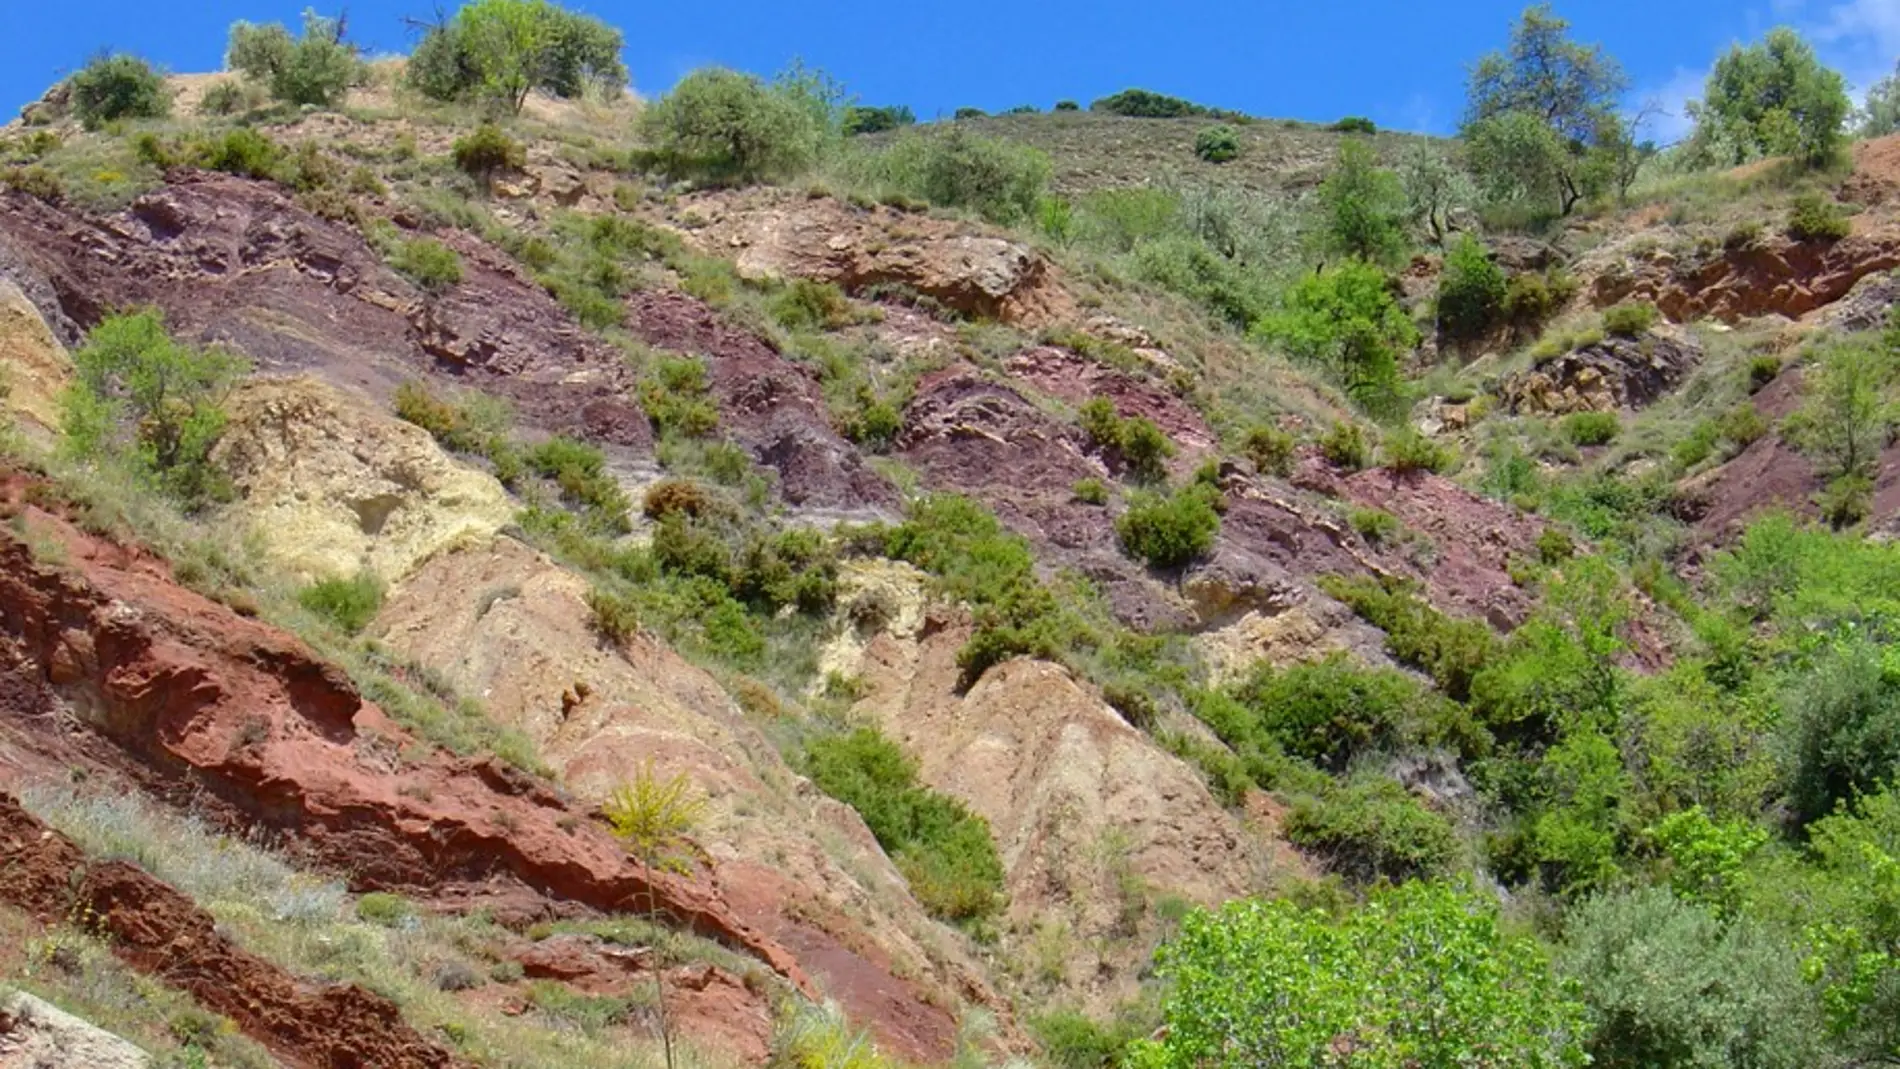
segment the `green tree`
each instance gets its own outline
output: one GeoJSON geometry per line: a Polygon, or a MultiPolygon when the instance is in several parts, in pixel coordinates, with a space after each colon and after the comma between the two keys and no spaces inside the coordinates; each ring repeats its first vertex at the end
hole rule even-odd
{"type": "Polygon", "coordinates": [[[1824,343],[1814,354],[1804,385],[1805,400],[1786,428],[1791,438],[1822,462],[1827,475],[1837,478],[1868,477],[1893,423],[1894,359],[1875,342],[1864,338],[1841,338],[1824,343]]]}
{"type": "Polygon", "coordinates": [[[473,0],[451,18],[431,28],[413,53],[406,73],[410,86],[437,100],[484,99],[519,113],[529,93],[537,88],[564,98],[578,97],[591,87],[616,96],[626,83],[627,73],[621,58],[623,39],[620,31],[590,17],[570,12],[544,0],[473,0]]]}
{"type": "Polygon", "coordinates": [[[1571,980],[1588,1010],[1590,1064],[1607,1069],[1803,1069],[1826,1062],[1816,1001],[1802,983],[1800,958],[1787,941],[1748,918],[1728,923],[1658,887],[1603,897],[1582,904],[1569,922],[1570,935],[1557,958],[1558,971],[1571,980]]]}
{"type": "Polygon", "coordinates": [[[161,75],[142,59],[125,53],[100,53],[69,79],[72,109],[86,129],[93,130],[105,123],[124,118],[159,118],[169,113],[171,100],[161,75]]]}
{"type": "Polygon", "coordinates": [[[1398,172],[1401,186],[1406,198],[1408,219],[1413,226],[1422,229],[1435,245],[1443,245],[1457,215],[1470,207],[1477,195],[1468,174],[1440,149],[1421,143],[1408,147],[1399,161],[1398,172]]]}
{"type": "Polygon", "coordinates": [[[74,353],[75,379],[61,399],[64,448],[81,458],[114,457],[151,478],[189,507],[197,507],[228,496],[228,483],[208,457],[226,423],[222,400],[248,366],[243,359],[228,351],[180,344],[167,335],[161,312],[150,310],[108,317],[91,331],[84,346],[74,353]]]}
{"type": "Polygon", "coordinates": [[[1493,200],[1521,199],[1554,206],[1567,216],[1581,200],[1602,190],[1610,173],[1604,153],[1615,148],[1622,126],[1613,109],[1628,82],[1619,63],[1598,45],[1585,45],[1569,39],[1569,22],[1555,15],[1547,3],[1528,8],[1513,28],[1507,49],[1482,56],[1470,73],[1464,130],[1470,167],[1493,200]]]}
{"type": "Polygon", "coordinates": [[[1436,306],[1440,330],[1448,337],[1467,340],[1479,337],[1498,324],[1502,315],[1507,288],[1506,276],[1481,243],[1469,234],[1464,234],[1446,255],[1440,276],[1436,306]]]}
{"type": "Polygon", "coordinates": [[[1688,113],[1696,125],[1692,141],[1696,155],[1716,165],[1733,165],[1761,156],[1790,155],[1809,166],[1823,166],[1838,157],[1850,104],[1841,74],[1821,65],[1812,47],[1793,29],[1782,27],[1771,30],[1762,42],[1745,47],[1736,44],[1717,61],[1708,78],[1702,100],[1689,102],[1688,113]]]}
{"type": "Polygon", "coordinates": [[[1404,189],[1396,172],[1379,167],[1376,154],[1367,141],[1353,137],[1341,143],[1333,169],[1319,187],[1319,202],[1323,220],[1322,239],[1326,252],[1357,258],[1370,263],[1389,265],[1403,259],[1406,252],[1405,223],[1409,209],[1404,189]]]}
{"type": "Polygon", "coordinates": [[[788,94],[778,92],[755,76],[718,68],[705,68],[688,74],[668,94],[648,107],[641,116],[641,133],[667,169],[679,174],[698,174],[721,181],[747,183],[791,175],[813,162],[822,132],[813,122],[811,113],[788,94]]]}
{"type": "Polygon", "coordinates": [[[1132,1046],[1127,1064],[1140,1069],[1253,1069],[1260,1066],[1319,1067],[1345,1065],[1547,1069],[1583,1065],[1581,1009],[1555,980],[1533,942],[1500,933],[1493,904],[1441,884],[1412,883],[1374,892],[1368,903],[1339,920],[1286,902],[1234,901],[1216,911],[1194,911],[1184,920],[1179,935],[1157,953],[1158,969],[1169,984],[1163,1007],[1166,1033],[1132,1046]]]}
{"type": "Polygon", "coordinates": [[[1399,304],[1387,274],[1369,263],[1351,261],[1302,279],[1287,293],[1282,309],[1263,318],[1254,328],[1257,335],[1288,350],[1295,356],[1313,361],[1335,372],[1356,404],[1375,415],[1393,412],[1402,401],[1397,354],[1418,344],[1419,332],[1399,304]]]}
{"type": "Polygon", "coordinates": [[[341,103],[350,87],[361,82],[367,71],[354,46],[344,41],[342,19],[322,17],[308,8],[303,13],[303,36],[297,39],[280,23],[259,25],[241,21],[231,26],[226,57],[227,66],[266,86],[273,98],[290,104],[331,107],[341,103]]]}
{"type": "Polygon", "coordinates": [[[1900,131],[1900,66],[1896,72],[1875,82],[1868,90],[1857,118],[1857,136],[1868,139],[1886,136],[1900,131]]]}

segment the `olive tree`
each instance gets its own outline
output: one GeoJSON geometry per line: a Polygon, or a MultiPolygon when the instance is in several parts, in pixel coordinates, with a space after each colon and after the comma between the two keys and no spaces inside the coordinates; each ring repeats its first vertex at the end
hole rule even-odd
{"type": "Polygon", "coordinates": [[[594,18],[571,12],[544,0],[473,0],[449,19],[430,28],[409,61],[408,84],[426,96],[441,100],[482,99],[519,113],[529,94],[538,89],[566,99],[581,96],[590,88],[616,96],[627,82],[627,71],[621,59],[622,33],[594,18]]]}
{"type": "Polygon", "coordinates": [[[273,98],[290,104],[329,107],[340,103],[351,86],[361,83],[366,70],[354,46],[345,42],[343,19],[327,18],[307,8],[303,14],[303,35],[295,38],[283,24],[257,24],[241,21],[231,26],[226,58],[227,66],[266,86],[273,98]]]}

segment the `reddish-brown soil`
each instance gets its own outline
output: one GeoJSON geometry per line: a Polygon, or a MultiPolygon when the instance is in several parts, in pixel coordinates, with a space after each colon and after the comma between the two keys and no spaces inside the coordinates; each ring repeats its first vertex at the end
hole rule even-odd
{"type": "Polygon", "coordinates": [[[428,1042],[403,1021],[396,1005],[356,985],[308,984],[239,947],[217,931],[215,919],[171,887],[123,861],[90,862],[76,845],[29,814],[11,796],[0,792],[0,899],[49,923],[73,919],[107,937],[114,954],[134,968],[188,993],[204,1006],[226,1016],[289,1065],[327,1069],[440,1069],[467,1064],[428,1042]]]}
{"type": "Polygon", "coordinates": [[[122,212],[94,217],[13,192],[0,195],[0,255],[28,280],[23,289],[56,295],[57,307],[40,309],[50,322],[69,320],[83,330],[115,308],[154,304],[166,313],[169,326],[191,338],[232,343],[264,371],[310,371],[385,398],[404,380],[426,375],[463,382],[508,398],[526,418],[541,426],[644,449],[651,440],[647,420],[627,396],[631,373],[617,351],[589,334],[501,253],[465,235],[444,235],[463,258],[463,280],[438,296],[429,296],[389,269],[353,229],[306,212],[276,185],[209,173],[181,172],[122,212]]]}
{"type": "Polygon", "coordinates": [[[490,758],[460,759],[405,744],[407,734],[358,694],[345,675],[287,635],[174,584],[163,565],[143,553],[102,541],[23,501],[29,481],[16,478],[5,484],[4,505],[40,537],[59,540],[68,566],[45,565],[11,529],[0,535],[0,665],[17,700],[0,719],[0,735],[26,748],[62,745],[54,718],[31,716],[57,697],[74,710],[116,760],[163,792],[188,788],[249,827],[280,831],[292,856],[347,876],[355,887],[399,889],[426,897],[490,901],[517,917],[583,909],[625,911],[652,892],[674,922],[749,952],[803,987],[806,975],[786,950],[734,916],[722,899],[716,872],[648,880],[608,835],[553,789],[490,758]]]}

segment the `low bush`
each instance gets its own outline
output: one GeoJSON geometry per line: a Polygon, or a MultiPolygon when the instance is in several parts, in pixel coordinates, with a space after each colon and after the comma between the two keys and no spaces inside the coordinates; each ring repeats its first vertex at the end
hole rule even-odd
{"type": "Polygon", "coordinates": [[[1232,161],[1240,155],[1241,147],[1238,133],[1233,127],[1222,124],[1206,128],[1197,134],[1194,146],[1195,155],[1203,161],[1219,164],[1232,161]]]}
{"type": "Polygon", "coordinates": [[[195,163],[202,168],[263,180],[274,180],[285,155],[283,147],[270,138],[248,127],[240,127],[215,138],[198,143],[193,154],[195,163]]]}
{"type": "Polygon", "coordinates": [[[1257,725],[1286,752],[1336,774],[1344,772],[1359,756],[1376,751],[1388,751],[1435,738],[1442,733],[1436,722],[1447,716],[1446,704],[1403,673],[1388,669],[1365,669],[1341,653],[1317,661],[1282,669],[1263,663],[1230,692],[1254,717],[1257,725]]]}
{"type": "Polygon", "coordinates": [[[501,172],[522,168],[526,161],[525,148],[494,123],[482,123],[474,131],[455,140],[451,148],[451,157],[457,168],[484,183],[501,172]]]}
{"type": "Polygon", "coordinates": [[[1781,357],[1771,354],[1760,354],[1750,359],[1748,366],[1748,377],[1750,392],[1757,392],[1778,378],[1783,368],[1781,357]]]}
{"type": "Polygon", "coordinates": [[[1408,426],[1386,440],[1383,449],[1387,466],[1393,471],[1402,474],[1421,472],[1441,472],[1451,469],[1457,458],[1450,448],[1408,426]]]}
{"type": "Polygon", "coordinates": [[[1398,661],[1428,673],[1449,698],[1463,702],[1468,696],[1473,678],[1494,658],[1497,636],[1484,621],[1447,616],[1418,597],[1414,589],[1402,580],[1394,578],[1328,576],[1321,580],[1322,588],[1386,634],[1386,647],[1398,661]]]}
{"type": "Polygon", "coordinates": [[[1295,461],[1295,439],[1291,434],[1271,426],[1255,426],[1248,431],[1242,443],[1242,450],[1253,463],[1259,473],[1285,477],[1290,475],[1295,461]]]}
{"type": "Polygon", "coordinates": [[[1086,478],[1077,482],[1072,489],[1072,496],[1079,502],[1092,505],[1106,505],[1110,497],[1109,489],[1101,479],[1086,478]]]}
{"type": "Polygon", "coordinates": [[[1502,308],[1504,319],[1517,331],[1526,336],[1534,333],[1564,308],[1576,295],[1579,284],[1571,277],[1557,268],[1542,272],[1525,272],[1511,276],[1507,283],[1502,308]]]}
{"type": "Polygon", "coordinates": [[[1117,533],[1123,547],[1129,554],[1157,568],[1176,568],[1204,555],[1211,549],[1220,526],[1220,518],[1215,505],[1218,493],[1196,483],[1169,495],[1143,494],[1135,498],[1116,522],[1117,533]]]}
{"type": "Polygon", "coordinates": [[[1158,483],[1166,478],[1166,462],[1174,453],[1174,445],[1155,424],[1143,417],[1124,418],[1118,415],[1113,402],[1104,397],[1093,397],[1078,412],[1078,422],[1096,446],[1112,453],[1136,480],[1145,483],[1158,483]]]}
{"type": "Polygon", "coordinates": [[[794,331],[833,330],[850,325],[857,320],[843,292],[834,284],[797,278],[774,296],[769,306],[770,314],[779,325],[794,331]]]}
{"type": "Polygon", "coordinates": [[[460,255],[444,243],[432,237],[417,236],[410,238],[398,238],[387,247],[386,260],[390,267],[429,293],[440,294],[459,283],[463,276],[463,267],[460,255]]]}
{"type": "Polygon", "coordinates": [[[123,119],[161,118],[170,113],[171,99],[162,76],[143,60],[125,53],[100,53],[68,79],[72,111],[87,130],[94,130],[107,123],[123,119]]]}
{"type": "Polygon", "coordinates": [[[870,727],[818,738],[807,743],[803,762],[806,773],[821,790],[855,808],[911,885],[912,892],[929,913],[948,920],[974,921],[995,913],[1002,905],[1003,870],[986,822],[950,797],[928,790],[918,782],[916,764],[902,749],[870,727]]]}
{"type": "Polygon", "coordinates": [[[618,595],[610,590],[597,586],[588,591],[585,602],[590,614],[590,624],[597,633],[615,645],[623,644],[639,633],[640,621],[638,608],[632,599],[618,595]]]}
{"type": "Polygon", "coordinates": [[[655,429],[663,434],[674,433],[693,438],[709,436],[718,427],[718,410],[710,395],[704,364],[694,357],[660,357],[643,379],[640,388],[641,405],[655,429]]]}
{"type": "Polygon", "coordinates": [[[1336,421],[1320,439],[1319,446],[1322,454],[1328,462],[1336,467],[1351,471],[1361,470],[1370,464],[1372,457],[1372,449],[1364,431],[1358,424],[1346,421],[1336,421]]]}
{"type": "Polygon", "coordinates": [[[1383,546],[1397,539],[1403,529],[1400,521],[1388,511],[1375,508],[1354,508],[1349,516],[1349,521],[1354,530],[1374,546],[1383,546]]]}
{"type": "Polygon", "coordinates": [[[1569,441],[1578,446],[1585,447],[1606,445],[1617,436],[1621,428],[1620,419],[1614,411],[1603,412],[1587,411],[1572,413],[1564,418],[1561,425],[1562,432],[1569,441]]]}
{"type": "Polygon", "coordinates": [[[1232,113],[1218,111],[1183,99],[1136,88],[1132,88],[1095,100],[1090,106],[1090,110],[1115,115],[1144,118],[1176,118],[1210,116],[1229,117],[1232,113]]]}
{"type": "Polygon", "coordinates": [[[1846,237],[1851,232],[1851,221],[1835,202],[1816,193],[1806,193],[1796,197],[1791,208],[1785,230],[1788,236],[1798,241],[1835,241],[1846,237]]]}
{"type": "Polygon", "coordinates": [[[1056,102],[1053,108],[1054,111],[1063,112],[1075,112],[1080,110],[1080,104],[1074,100],[1064,99],[1056,102]]]}
{"type": "Polygon", "coordinates": [[[383,583],[372,573],[362,572],[350,578],[334,578],[318,581],[298,591],[297,600],[301,606],[345,634],[354,635],[360,633],[373,619],[381,607],[384,595],[383,583]]]}
{"type": "Polygon", "coordinates": [[[391,928],[402,927],[412,922],[416,916],[416,908],[410,901],[399,895],[386,892],[370,892],[361,896],[356,902],[356,913],[359,919],[369,923],[391,928]]]}
{"type": "Polygon", "coordinates": [[[1340,133],[1372,135],[1377,133],[1377,127],[1375,122],[1368,118],[1357,116],[1349,116],[1340,119],[1331,124],[1328,129],[1334,132],[1340,133]]]}
{"type": "Polygon", "coordinates": [[[1510,289],[1504,273],[1481,243],[1469,234],[1463,234],[1446,254],[1439,282],[1436,308],[1440,329],[1447,337],[1462,340],[1478,339],[1496,326],[1505,316],[1510,289]]]}
{"type": "Polygon", "coordinates": [[[1367,775],[1296,799],[1282,826],[1288,840],[1322,862],[1329,870],[1363,885],[1381,880],[1397,883],[1444,874],[1450,867],[1458,852],[1457,836],[1449,821],[1414,798],[1398,782],[1380,775],[1367,775]]]}
{"type": "Polygon", "coordinates": [[[1660,312],[1654,304],[1647,302],[1626,302],[1605,309],[1602,314],[1602,329],[1608,335],[1632,339],[1640,337],[1652,329],[1661,320],[1660,312]]]}
{"type": "Polygon", "coordinates": [[[911,107],[903,105],[876,107],[852,105],[845,108],[842,124],[842,132],[849,137],[882,132],[912,125],[917,121],[911,107]]]}
{"type": "Polygon", "coordinates": [[[530,470],[556,484],[564,501],[580,511],[596,532],[621,535],[631,529],[631,502],[614,477],[606,471],[605,456],[598,448],[563,436],[556,436],[526,451],[522,458],[530,470]]]}
{"type": "Polygon", "coordinates": [[[852,164],[864,184],[943,207],[971,209],[991,221],[1006,225],[1035,217],[1039,204],[1044,198],[1053,167],[1048,156],[1032,147],[981,135],[954,124],[949,129],[907,132],[887,147],[859,158],[852,164]]]}

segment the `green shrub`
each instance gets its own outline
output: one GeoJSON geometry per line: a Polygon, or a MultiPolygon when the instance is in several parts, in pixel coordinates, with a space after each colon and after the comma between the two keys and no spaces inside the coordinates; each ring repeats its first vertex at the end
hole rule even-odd
{"type": "Polygon", "coordinates": [[[842,130],[845,135],[852,136],[882,132],[912,125],[916,122],[914,113],[909,106],[895,106],[873,107],[853,105],[845,107],[842,123],[842,130]]]}
{"type": "Polygon", "coordinates": [[[1511,276],[1506,285],[1502,307],[1503,317],[1515,330],[1528,334],[1538,330],[1566,306],[1576,294],[1578,285],[1574,279],[1556,268],[1543,272],[1526,272],[1511,276]]]}
{"type": "Polygon", "coordinates": [[[779,292],[770,303],[769,310],[775,321],[788,330],[801,331],[839,329],[856,321],[852,309],[842,291],[834,284],[797,278],[779,292]]]}
{"type": "Polygon", "coordinates": [[[172,100],[161,75],[142,59],[123,53],[100,53],[69,78],[71,108],[87,130],[94,130],[107,123],[122,119],[161,118],[169,113],[172,100]]]}
{"type": "Polygon", "coordinates": [[[351,87],[364,81],[367,71],[354,46],[343,40],[343,20],[323,17],[306,8],[301,38],[294,37],[281,23],[258,25],[241,21],[231,26],[225,64],[266,88],[275,100],[298,106],[334,107],[342,102],[351,87]]]}
{"type": "Polygon", "coordinates": [[[1192,485],[1170,495],[1141,494],[1132,500],[1127,510],[1116,520],[1116,529],[1123,548],[1131,555],[1157,568],[1176,568],[1204,555],[1211,549],[1220,526],[1220,518],[1213,503],[1218,494],[1198,485],[1192,485]]]}
{"type": "Polygon", "coordinates": [[[263,94],[254,87],[238,81],[225,81],[210,87],[199,100],[198,113],[205,116],[223,117],[241,114],[261,105],[263,94]]]}
{"type": "Polygon", "coordinates": [[[986,822],[949,797],[920,786],[914,761],[895,744],[870,727],[810,740],[804,754],[804,770],[821,790],[855,808],[904,874],[921,905],[935,916],[956,921],[977,920],[995,913],[1001,906],[1004,873],[986,822]]]}
{"type": "Polygon", "coordinates": [[[1372,135],[1377,133],[1377,127],[1375,122],[1368,118],[1356,116],[1349,116],[1340,119],[1330,125],[1329,130],[1340,133],[1372,135]]]}
{"type": "Polygon", "coordinates": [[[1479,338],[1498,325],[1504,316],[1511,291],[1503,272],[1478,240],[1468,233],[1462,235],[1446,254],[1438,286],[1437,310],[1440,329],[1448,337],[1464,340],[1479,338]]]}
{"type": "Polygon", "coordinates": [[[1812,821],[1833,812],[1839,804],[1883,787],[1900,764],[1900,679],[1895,679],[1879,646],[1862,637],[1841,636],[1816,652],[1810,670],[1789,678],[1783,697],[1783,732],[1789,757],[1789,804],[1799,820],[1812,821]]]}
{"type": "Polygon", "coordinates": [[[563,98],[576,98],[591,89],[609,97],[618,95],[627,83],[627,72],[621,60],[622,33],[600,21],[540,0],[471,0],[451,18],[430,27],[408,60],[405,75],[409,85],[425,96],[442,101],[477,99],[519,113],[529,93],[537,88],[563,98]]]}
{"type": "MultiPolygon", "coordinates": [[[[1387,649],[1400,662],[1428,673],[1449,698],[1463,702],[1469,697],[1472,681],[1494,658],[1497,642],[1495,633],[1481,620],[1455,618],[1444,614],[1419,598],[1410,586],[1398,578],[1328,576],[1321,580],[1322,588],[1386,634],[1387,649]]],[[[1482,740],[1466,739],[1466,745],[1482,746],[1482,740]]]]}
{"type": "Polygon", "coordinates": [[[985,137],[953,124],[949,129],[904,133],[893,144],[859,162],[868,181],[894,192],[944,207],[969,209],[998,224],[1010,224],[1034,217],[1040,202],[1044,199],[1052,169],[1048,156],[1036,149],[1002,139],[985,137]]]}
{"type": "Polygon", "coordinates": [[[385,590],[380,580],[372,573],[360,572],[354,577],[325,579],[305,587],[298,592],[297,599],[302,607],[344,633],[354,635],[360,632],[372,621],[382,605],[385,590]]]}
{"type": "Polygon", "coordinates": [[[228,477],[210,461],[210,454],[225,428],[224,397],[249,367],[241,357],[219,348],[200,348],[175,342],[167,333],[161,312],[151,310],[107,316],[94,328],[73,356],[76,377],[61,398],[63,449],[85,460],[110,459],[149,479],[192,511],[232,498],[234,492],[228,477]]]}
{"type": "Polygon", "coordinates": [[[395,928],[407,926],[416,916],[415,906],[401,895],[385,892],[370,892],[361,896],[356,902],[356,915],[363,921],[384,927],[395,928]]]}
{"type": "Polygon", "coordinates": [[[1164,1027],[1135,1045],[1122,1064],[1157,1069],[1237,1069],[1260,1066],[1512,1066],[1575,1069],[1586,1062],[1577,1040],[1583,1021],[1581,1008],[1550,972],[1535,939],[1502,932],[1494,897],[1441,884],[1420,883],[1375,891],[1366,905],[1333,913],[1285,900],[1247,899],[1187,914],[1178,936],[1157,953],[1164,1027]]]}
{"type": "Polygon", "coordinates": [[[1402,183],[1395,171],[1380,167],[1377,155],[1368,142],[1353,137],[1340,144],[1334,165],[1316,193],[1321,217],[1321,238],[1327,250],[1376,264],[1394,264],[1403,260],[1408,248],[1406,221],[1409,207],[1402,183]]]}
{"type": "Polygon", "coordinates": [[[596,585],[586,595],[585,602],[590,614],[590,624],[596,632],[616,645],[622,644],[638,634],[640,626],[639,609],[633,600],[596,585]]]}
{"type": "Polygon", "coordinates": [[[51,204],[58,204],[63,201],[65,194],[64,184],[55,172],[41,164],[21,167],[0,167],[0,186],[18,191],[51,204]]]}
{"type": "Polygon", "coordinates": [[[1185,100],[1141,89],[1132,88],[1095,100],[1090,106],[1091,111],[1130,117],[1151,118],[1170,118],[1197,117],[1219,114],[1211,109],[1185,100]]]}
{"type": "Polygon", "coordinates": [[[1106,1024],[1098,1023],[1086,1015],[1071,1011],[1057,1011],[1030,1018],[1029,1026],[1051,1064],[1060,1069],[1115,1069],[1129,1045],[1150,1031],[1125,1018],[1106,1024]]]}
{"type": "Polygon", "coordinates": [[[1779,377],[1783,368],[1781,358],[1772,354],[1760,354],[1750,359],[1748,366],[1748,376],[1750,392],[1758,392],[1779,377]]]}
{"type": "Polygon", "coordinates": [[[815,158],[822,133],[809,109],[793,96],[750,75],[720,68],[705,68],[688,74],[668,94],[648,106],[641,115],[640,129],[661,168],[676,177],[697,177],[725,183],[744,184],[790,177],[805,169],[815,158]]]}
{"type": "Polygon", "coordinates": [[[1851,222],[1837,204],[1814,193],[1805,193],[1796,198],[1791,208],[1785,232],[1796,241],[1836,241],[1846,237],[1851,232],[1851,222]]]}
{"type": "Polygon", "coordinates": [[[1364,431],[1358,424],[1346,421],[1335,421],[1320,439],[1319,446],[1322,454],[1327,461],[1336,467],[1351,471],[1361,470],[1370,464],[1372,451],[1364,431]]]}
{"type": "Polygon", "coordinates": [[[1609,335],[1626,338],[1638,338],[1652,329],[1661,318],[1660,312],[1654,304],[1647,302],[1626,302],[1605,309],[1602,314],[1602,330],[1609,335]]]}
{"type": "Polygon", "coordinates": [[[1072,496],[1079,502],[1092,505],[1106,505],[1110,499],[1109,489],[1101,479],[1085,478],[1077,482],[1072,489],[1072,496]]]}
{"type": "Polygon", "coordinates": [[[662,433],[675,433],[689,437],[705,437],[718,428],[718,411],[710,396],[704,363],[693,357],[661,357],[643,380],[640,389],[641,405],[655,428],[662,433]]]}
{"type": "Polygon", "coordinates": [[[1574,541],[1567,533],[1560,528],[1552,526],[1544,529],[1537,538],[1536,547],[1539,560],[1547,566],[1555,566],[1573,557],[1576,549],[1574,541]]]}
{"type": "Polygon", "coordinates": [[[521,168],[526,162],[525,148],[494,123],[482,123],[472,132],[455,140],[451,149],[451,157],[458,169],[484,182],[497,173],[521,168]]]}
{"type": "Polygon", "coordinates": [[[1657,887],[1586,901],[1568,921],[1569,935],[1555,964],[1588,1008],[1589,1030],[1586,1043],[1594,1065],[1612,1069],[1697,1069],[1743,1065],[1765,1069],[1794,1069],[1826,1063],[1817,1002],[1802,980],[1800,957],[1792,945],[1748,919],[1727,923],[1657,887]]]}
{"type": "Polygon", "coordinates": [[[1397,355],[1419,343],[1419,332],[1398,302],[1389,277],[1378,267],[1354,260],[1302,278],[1286,294],[1282,310],[1262,318],[1253,329],[1257,337],[1280,346],[1294,356],[1317,363],[1331,373],[1360,408],[1376,415],[1394,414],[1403,403],[1403,385],[1397,355]]]}
{"type": "Polygon", "coordinates": [[[266,136],[248,127],[240,127],[197,146],[195,163],[204,168],[262,180],[274,180],[284,157],[283,147],[266,136]]]}
{"type": "Polygon", "coordinates": [[[1053,107],[1053,111],[1064,112],[1075,112],[1080,110],[1080,106],[1078,102],[1074,100],[1065,99],[1057,101],[1053,107]]]}
{"type": "Polygon", "coordinates": [[[1374,546],[1381,546],[1395,540],[1403,530],[1400,521],[1390,513],[1378,508],[1356,508],[1349,514],[1349,521],[1354,530],[1374,546]]]}
{"type": "Polygon", "coordinates": [[[1376,751],[1391,751],[1435,734],[1425,723],[1436,700],[1405,674],[1388,669],[1363,669],[1344,654],[1334,653],[1321,660],[1282,669],[1263,663],[1230,692],[1256,719],[1258,726],[1286,752],[1334,773],[1344,772],[1360,755],[1376,751]]]}
{"type": "Polygon", "coordinates": [[[390,245],[385,258],[390,267],[426,291],[435,294],[444,292],[462,280],[463,268],[459,254],[439,240],[424,235],[411,238],[396,238],[390,245]]]}
{"type": "Polygon", "coordinates": [[[1333,871],[1356,883],[1370,883],[1382,879],[1394,882],[1432,877],[1448,870],[1457,853],[1457,837],[1449,821],[1415,799],[1398,782],[1376,775],[1367,775],[1296,800],[1283,825],[1287,839],[1333,871]]]}
{"type": "Polygon", "coordinates": [[[1575,445],[1585,447],[1606,445],[1616,437],[1621,428],[1620,419],[1614,411],[1603,412],[1587,411],[1572,413],[1564,418],[1561,425],[1565,437],[1575,445]]]}
{"type": "Polygon", "coordinates": [[[1241,147],[1238,133],[1232,127],[1223,124],[1205,128],[1197,134],[1194,146],[1195,155],[1204,161],[1218,164],[1232,161],[1240,155],[1241,147]]]}
{"type": "Polygon", "coordinates": [[[598,532],[620,534],[631,529],[631,502],[614,477],[606,471],[605,457],[598,448],[563,436],[555,436],[527,451],[522,459],[536,473],[555,482],[564,500],[581,511],[598,532]]]}
{"type": "Polygon", "coordinates": [[[1242,443],[1242,449],[1260,473],[1278,476],[1283,478],[1291,474],[1295,459],[1295,439],[1291,434],[1270,426],[1257,426],[1249,429],[1242,443]]]}
{"type": "Polygon", "coordinates": [[[952,116],[955,121],[963,121],[984,118],[988,117],[988,112],[980,108],[969,106],[956,108],[952,116]]]}
{"type": "Polygon", "coordinates": [[[1173,443],[1154,423],[1142,417],[1121,418],[1112,401],[1104,397],[1093,397],[1078,412],[1078,422],[1095,445],[1114,454],[1136,480],[1145,483],[1158,483],[1166,478],[1166,462],[1174,453],[1173,443]]]}
{"type": "Polygon", "coordinates": [[[1442,472],[1451,468],[1456,459],[1450,448],[1437,442],[1408,426],[1387,439],[1383,446],[1387,466],[1393,471],[1402,474],[1421,472],[1442,472]]]}
{"type": "Polygon", "coordinates": [[[1764,227],[1759,220],[1750,219],[1739,222],[1728,231],[1723,240],[1723,248],[1732,252],[1744,251],[1758,247],[1763,237],[1764,227]]]}

